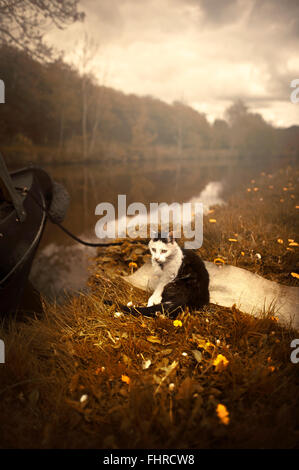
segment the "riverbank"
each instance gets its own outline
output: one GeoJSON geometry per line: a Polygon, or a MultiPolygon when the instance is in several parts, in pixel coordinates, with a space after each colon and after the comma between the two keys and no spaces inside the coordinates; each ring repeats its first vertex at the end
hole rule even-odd
{"type": "MultiPolygon", "coordinates": [[[[298,448],[299,365],[291,361],[291,341],[299,336],[298,331],[280,326],[273,312],[265,312],[264,319],[241,313],[235,306],[227,308],[211,304],[199,312],[184,312],[174,321],[167,318],[154,319],[117,315],[117,302],[135,301],[136,305],[146,301],[146,293],[129,286],[117,276],[137,269],[148,257],[144,247],[127,242],[121,247],[101,249],[91,265],[90,280],[90,293],[69,298],[63,306],[44,303],[44,315],[21,322],[13,319],[1,326],[0,338],[4,340],[6,349],[6,364],[1,364],[0,407],[1,420],[0,447],[72,448],[298,448]],[[108,308],[102,301],[108,295],[116,305],[108,308]]],[[[204,219],[204,243],[199,252],[203,259],[245,268],[273,281],[292,286],[298,286],[299,263],[298,252],[299,215],[298,169],[286,168],[271,174],[263,173],[257,175],[230,197],[226,205],[212,208],[204,219]]]]}
{"type": "Polygon", "coordinates": [[[93,152],[83,157],[82,152],[83,144],[82,139],[78,138],[59,149],[55,146],[37,145],[23,138],[18,142],[11,144],[3,144],[1,148],[9,169],[15,169],[32,164],[44,167],[55,166],[89,165],[98,164],[108,165],[113,164],[132,164],[140,162],[147,164],[157,164],[169,166],[169,162],[176,162],[180,165],[197,162],[204,168],[209,167],[220,168],[218,167],[244,168],[261,167],[265,165],[277,167],[296,162],[298,156],[295,150],[284,153],[280,150],[271,154],[267,159],[264,155],[262,166],[256,156],[257,153],[234,148],[187,148],[178,153],[177,147],[172,145],[148,145],[141,149],[129,144],[101,141],[93,152]]]}

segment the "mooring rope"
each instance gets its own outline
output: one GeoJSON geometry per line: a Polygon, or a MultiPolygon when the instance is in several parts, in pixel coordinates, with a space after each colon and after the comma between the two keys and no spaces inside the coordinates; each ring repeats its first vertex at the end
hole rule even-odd
{"type": "MultiPolygon", "coordinates": [[[[59,222],[55,221],[48,209],[41,204],[31,192],[26,188],[15,187],[15,189],[22,191],[29,195],[33,200],[46,214],[52,222],[56,225],[70,237],[80,244],[91,247],[103,247],[119,245],[123,243],[126,239],[122,240],[118,242],[94,243],[85,241],[76,236],[59,222]]],[[[134,240],[129,243],[138,243],[147,244],[147,241],[143,240],[134,240]]]]}

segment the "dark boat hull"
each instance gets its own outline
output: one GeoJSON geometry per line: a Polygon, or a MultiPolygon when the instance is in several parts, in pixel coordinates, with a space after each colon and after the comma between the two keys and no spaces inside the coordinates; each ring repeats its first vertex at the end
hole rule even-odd
{"type": "Polygon", "coordinates": [[[31,168],[17,171],[10,174],[13,185],[22,196],[24,209],[26,214],[25,220],[21,222],[18,218],[15,210],[13,207],[8,215],[0,220],[0,314],[6,314],[16,310],[19,306],[30,271],[33,260],[45,226],[47,217],[45,210],[48,210],[51,204],[53,195],[53,184],[51,179],[47,173],[41,169],[37,168],[31,168]],[[21,192],[21,188],[26,188],[26,191],[21,192]]]}

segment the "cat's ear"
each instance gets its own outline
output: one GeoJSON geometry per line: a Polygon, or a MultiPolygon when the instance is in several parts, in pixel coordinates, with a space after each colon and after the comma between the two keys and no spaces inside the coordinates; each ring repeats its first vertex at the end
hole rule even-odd
{"type": "Polygon", "coordinates": [[[174,243],[174,241],[175,241],[173,232],[171,232],[173,231],[169,232],[167,239],[169,243],[174,243]]]}

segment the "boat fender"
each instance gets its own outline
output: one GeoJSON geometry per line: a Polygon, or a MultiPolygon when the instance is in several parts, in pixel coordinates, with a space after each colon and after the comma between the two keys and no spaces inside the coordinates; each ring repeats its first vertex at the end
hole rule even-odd
{"type": "Polygon", "coordinates": [[[65,187],[61,184],[54,181],[52,191],[52,200],[48,211],[47,211],[51,221],[54,223],[60,223],[64,220],[70,201],[70,197],[68,192],[65,187]]]}

